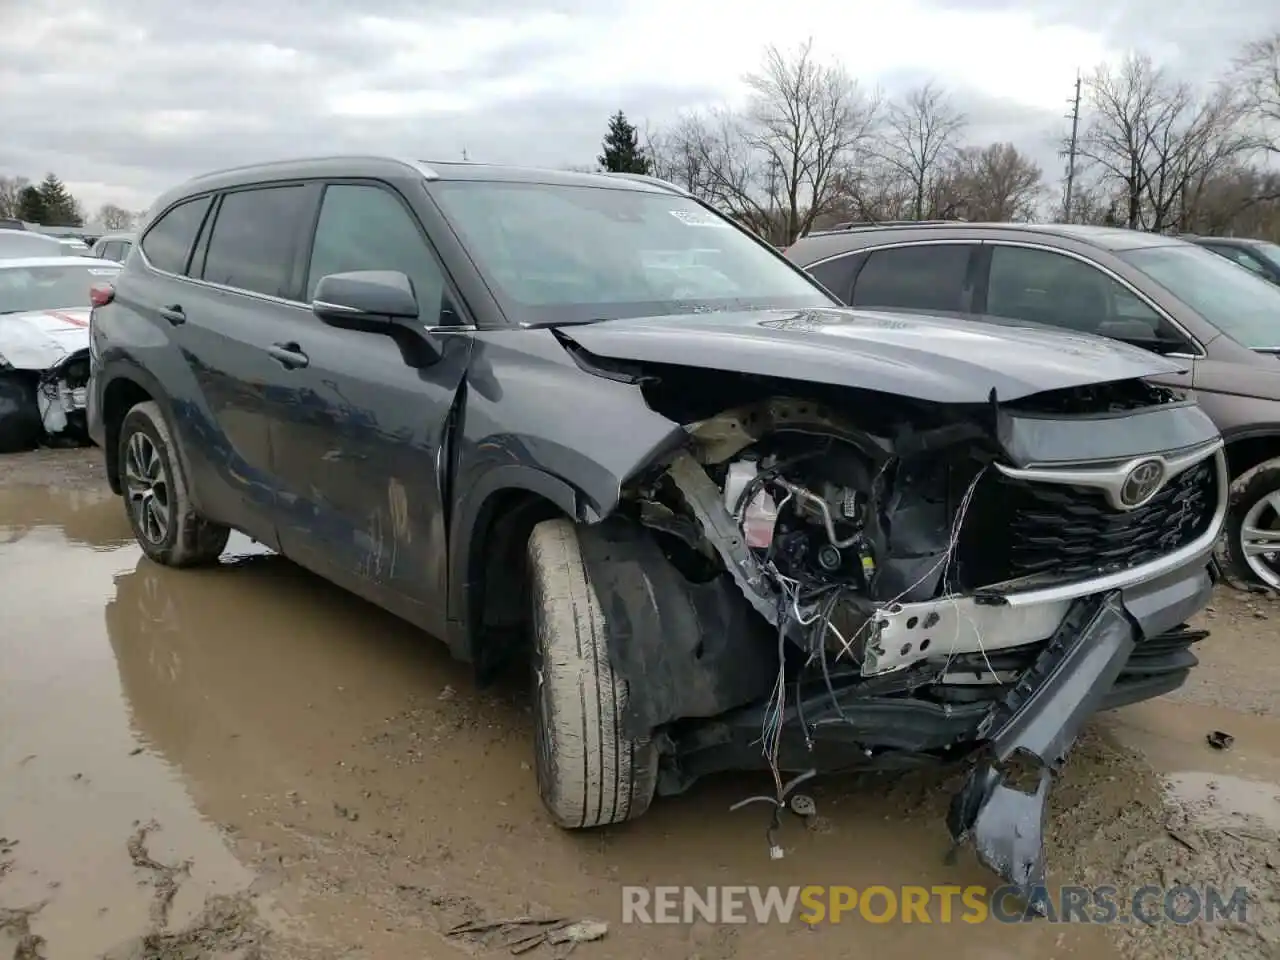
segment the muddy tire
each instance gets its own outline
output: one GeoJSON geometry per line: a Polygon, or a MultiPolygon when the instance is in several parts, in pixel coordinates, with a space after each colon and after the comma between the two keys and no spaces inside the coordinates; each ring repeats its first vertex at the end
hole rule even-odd
{"type": "Polygon", "coordinates": [[[1233,499],[1226,523],[1225,540],[1229,568],[1234,576],[1249,583],[1262,584],[1280,591],[1280,466],[1257,471],[1233,499]],[[1269,564],[1266,558],[1258,555],[1250,556],[1246,549],[1246,541],[1250,539],[1246,532],[1250,528],[1276,528],[1275,557],[1269,564]]]}
{"type": "Polygon", "coordinates": [[[157,404],[148,400],[135,406],[124,416],[119,435],[118,461],[127,514],[136,538],[146,555],[155,562],[172,567],[190,567],[214,563],[225,548],[230,532],[228,528],[205,519],[193,508],[185,478],[181,471],[171,431],[157,404]]]}
{"type": "Polygon", "coordinates": [[[622,733],[628,698],[628,684],[610,668],[607,646],[608,626],[582,560],[576,525],[565,518],[538,523],[529,541],[528,557],[532,600],[536,759],[537,779],[542,800],[558,824],[569,829],[587,828],[634,819],[646,811],[655,792],[658,762],[657,748],[647,739],[631,740],[622,733]]]}

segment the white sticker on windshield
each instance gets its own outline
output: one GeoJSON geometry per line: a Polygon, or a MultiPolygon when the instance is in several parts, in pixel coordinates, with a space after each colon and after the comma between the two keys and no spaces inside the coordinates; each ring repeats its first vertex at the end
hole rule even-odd
{"type": "Polygon", "coordinates": [[[687,225],[692,226],[726,228],[730,225],[724,220],[708,212],[681,210],[671,210],[671,215],[687,225]]]}
{"type": "Polygon", "coordinates": [[[95,276],[112,276],[116,275],[121,271],[118,269],[88,268],[88,274],[95,276]]]}

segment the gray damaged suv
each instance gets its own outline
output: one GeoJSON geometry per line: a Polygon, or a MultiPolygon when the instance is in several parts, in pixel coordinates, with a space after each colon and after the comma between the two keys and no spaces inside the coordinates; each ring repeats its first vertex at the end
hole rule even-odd
{"type": "Polygon", "coordinates": [[[1115,338],[1179,361],[1183,369],[1154,379],[1172,388],[1191,390],[1223,434],[1234,492],[1225,541],[1231,564],[1240,577],[1280,590],[1280,288],[1247,272],[1221,256],[1186,240],[1114,228],[1080,226],[938,222],[889,226],[859,225],[807,236],[788,249],[787,257],[807,269],[843,301],[857,307],[948,313],[966,323],[980,316],[1035,323],[1115,338]]]}
{"type": "Polygon", "coordinates": [[[1143,379],[1177,375],[1186,364],[1092,336],[849,310],[767,244],[668,183],[642,178],[354,157],[262,165],[203,176],[163,196],[116,281],[93,292],[90,424],[145,554],[174,568],[217,561],[233,528],[441,638],[485,680],[505,665],[524,664],[534,684],[536,781],[551,816],[569,829],[624,821],[716,770],[771,770],[778,819],[795,784],[816,772],[972,758],[972,775],[953,803],[949,829],[1005,877],[1033,891],[1044,881],[1040,826],[1051,778],[1090,713],[1176,689],[1196,662],[1185,621],[1208,601],[1211,552],[1226,510],[1223,441],[1200,407],[1143,379]],[[1037,780],[1030,794],[1002,781],[1001,768],[1015,754],[1025,757],[1037,780]]]}

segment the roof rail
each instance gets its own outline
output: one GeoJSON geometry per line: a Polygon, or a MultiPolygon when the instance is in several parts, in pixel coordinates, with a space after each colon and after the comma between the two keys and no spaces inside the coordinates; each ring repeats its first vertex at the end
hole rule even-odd
{"type": "Polygon", "coordinates": [[[818,232],[833,232],[846,230],[883,227],[896,227],[926,225],[935,225],[951,223],[963,223],[968,221],[957,218],[937,219],[915,220],[906,219],[871,221],[856,221],[842,222],[818,232]]]}
{"type": "Polygon", "coordinates": [[[616,172],[606,171],[605,175],[649,184],[663,189],[668,192],[683,196],[692,196],[689,192],[673,183],[651,175],[626,172],[616,172]]]}

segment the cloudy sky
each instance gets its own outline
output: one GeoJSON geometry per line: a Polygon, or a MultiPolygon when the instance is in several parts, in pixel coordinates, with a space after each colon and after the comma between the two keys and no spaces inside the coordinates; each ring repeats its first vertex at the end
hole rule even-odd
{"type": "Polygon", "coordinates": [[[813,36],[822,55],[839,59],[861,84],[894,92],[932,77],[948,86],[971,118],[971,140],[1011,139],[1050,162],[1076,71],[1139,49],[1190,76],[1211,76],[1241,43],[1280,26],[1276,5],[1260,0],[604,0],[490,0],[464,16],[465,4],[408,0],[0,0],[0,175],[60,175],[90,212],[106,201],[144,209],[158,192],[193,174],[237,163],[322,152],[388,152],[420,159],[455,158],[558,166],[593,163],[608,115],[617,109],[658,126],[688,109],[742,102],[742,76],[756,66],[767,43],[789,47],[813,36]]]}

